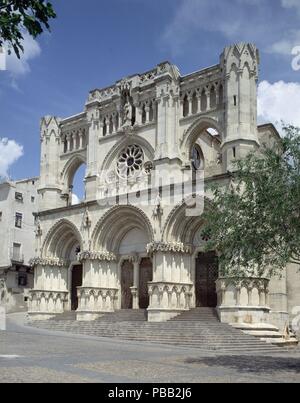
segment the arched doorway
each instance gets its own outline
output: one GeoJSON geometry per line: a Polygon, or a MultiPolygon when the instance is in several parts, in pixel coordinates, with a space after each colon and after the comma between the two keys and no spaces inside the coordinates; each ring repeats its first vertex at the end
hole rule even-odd
{"type": "Polygon", "coordinates": [[[131,288],[134,284],[134,270],[133,263],[128,260],[127,260],[125,261],[124,261],[121,267],[121,309],[132,309],[133,307],[133,297],[132,293],[131,288]]]}
{"type": "Polygon", "coordinates": [[[78,296],[77,289],[82,286],[83,276],[83,266],[81,265],[75,265],[72,267],[71,280],[71,309],[72,311],[76,311],[78,307],[78,296]]]}
{"type": "Polygon", "coordinates": [[[142,309],[147,309],[149,306],[149,300],[148,283],[152,281],[153,279],[153,269],[152,262],[150,258],[143,258],[140,263],[139,272],[139,308],[142,309]]]}
{"type": "Polygon", "coordinates": [[[50,290],[54,287],[53,291],[58,293],[61,291],[67,294],[67,300],[64,300],[64,304],[63,309],[67,311],[71,310],[76,310],[78,306],[77,287],[81,286],[83,282],[83,270],[82,266],[78,261],[78,255],[82,249],[83,245],[82,238],[79,230],[73,223],[66,219],[61,219],[55,224],[46,236],[42,250],[42,257],[58,259],[63,264],[61,269],[54,272],[54,281],[52,282],[50,290]]]}
{"type": "Polygon", "coordinates": [[[136,227],[128,231],[124,236],[119,245],[119,255],[132,256],[135,258],[129,261],[127,260],[122,264],[121,271],[121,303],[122,309],[147,309],[149,305],[148,283],[152,280],[153,275],[152,270],[152,263],[150,259],[146,257],[146,246],[149,241],[147,235],[144,230],[136,227]],[[135,301],[132,292],[136,294],[135,301]]]}
{"type": "Polygon", "coordinates": [[[150,221],[144,212],[139,208],[132,206],[116,206],[106,213],[95,228],[93,247],[96,250],[110,251],[119,257],[117,268],[115,275],[116,283],[115,287],[119,289],[116,307],[124,309],[140,309],[139,287],[143,289],[141,300],[143,309],[149,305],[146,306],[148,298],[148,283],[152,278],[150,271],[152,267],[147,259],[147,245],[153,241],[154,237],[153,229],[150,221]],[[142,265],[143,270],[139,267],[142,265]]]}
{"type": "Polygon", "coordinates": [[[216,281],[218,278],[218,260],[217,255],[213,252],[209,252],[205,253],[199,253],[196,259],[196,266],[195,287],[196,303],[196,307],[217,307],[217,302],[216,281]]]}

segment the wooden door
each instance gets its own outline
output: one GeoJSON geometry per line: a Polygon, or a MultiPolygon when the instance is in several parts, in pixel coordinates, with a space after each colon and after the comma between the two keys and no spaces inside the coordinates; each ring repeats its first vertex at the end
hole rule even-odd
{"type": "Polygon", "coordinates": [[[71,309],[73,310],[77,310],[78,306],[77,286],[78,287],[82,286],[83,269],[82,265],[77,265],[72,268],[72,277],[71,296],[71,309]]]}
{"type": "Polygon", "coordinates": [[[121,271],[121,308],[124,309],[132,309],[133,305],[133,299],[131,291],[131,288],[133,285],[134,272],[132,263],[128,261],[125,261],[122,266],[121,271]]]}
{"type": "Polygon", "coordinates": [[[142,309],[147,309],[149,305],[148,283],[152,281],[153,277],[153,269],[151,260],[148,258],[144,258],[141,262],[139,270],[140,270],[139,275],[139,308],[142,309]]]}
{"type": "Polygon", "coordinates": [[[216,281],[218,278],[218,262],[216,254],[212,252],[207,253],[200,253],[196,261],[196,307],[216,307],[217,305],[216,281]]]}

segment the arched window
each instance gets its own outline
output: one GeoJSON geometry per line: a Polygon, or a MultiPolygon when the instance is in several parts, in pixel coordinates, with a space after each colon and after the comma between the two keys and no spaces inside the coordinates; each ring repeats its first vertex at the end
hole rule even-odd
{"type": "Polygon", "coordinates": [[[200,147],[196,144],[192,147],[191,156],[192,167],[194,171],[200,170],[204,168],[204,160],[202,151],[200,147]]]}
{"type": "Polygon", "coordinates": [[[146,112],[145,105],[143,105],[142,110],[142,124],[145,124],[146,122],[146,112]]]}
{"type": "Polygon", "coordinates": [[[72,205],[76,205],[82,203],[85,199],[85,184],[86,168],[86,164],[82,164],[77,170],[74,174],[72,183],[70,186],[70,197],[69,204],[72,205]]]}
{"type": "Polygon", "coordinates": [[[63,144],[64,149],[64,153],[66,153],[68,151],[67,148],[67,139],[68,138],[64,137],[63,144]]]}
{"type": "Polygon", "coordinates": [[[153,104],[151,101],[150,105],[149,116],[149,121],[152,122],[154,118],[154,113],[153,104]]]}
{"type": "Polygon", "coordinates": [[[113,132],[113,117],[110,117],[109,124],[109,133],[112,134],[113,132]]]}
{"type": "Polygon", "coordinates": [[[106,117],[103,121],[103,136],[106,136],[107,134],[107,119],[106,117]]]}

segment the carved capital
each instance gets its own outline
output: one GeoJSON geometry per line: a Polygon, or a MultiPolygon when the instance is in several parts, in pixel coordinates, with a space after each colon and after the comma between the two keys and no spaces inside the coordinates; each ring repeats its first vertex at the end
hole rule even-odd
{"type": "Polygon", "coordinates": [[[152,242],[154,243],[149,243],[147,246],[147,253],[150,254],[160,252],[175,253],[190,254],[192,253],[192,249],[191,245],[186,245],[182,243],[178,242],[169,243],[157,242],[152,242]]]}
{"type": "Polygon", "coordinates": [[[99,252],[89,251],[83,251],[78,254],[78,259],[80,262],[88,260],[93,261],[97,261],[95,260],[102,261],[115,261],[117,260],[117,256],[113,253],[106,251],[99,252]]]}
{"type": "Polygon", "coordinates": [[[48,257],[44,258],[36,257],[32,259],[31,259],[29,263],[30,267],[41,266],[62,267],[67,267],[70,265],[70,261],[58,258],[48,257]]]}

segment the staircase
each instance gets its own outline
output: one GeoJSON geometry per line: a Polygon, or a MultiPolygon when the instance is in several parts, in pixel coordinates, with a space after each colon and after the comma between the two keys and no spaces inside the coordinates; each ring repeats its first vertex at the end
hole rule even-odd
{"type": "Polygon", "coordinates": [[[279,346],[298,346],[298,341],[296,335],[290,329],[285,336],[284,332],[280,332],[278,328],[275,326],[268,324],[260,323],[262,324],[232,324],[233,327],[242,331],[246,334],[252,335],[257,337],[261,340],[279,346]]]}
{"type": "Polygon", "coordinates": [[[219,322],[214,309],[206,308],[198,308],[187,311],[167,322],[151,323],[146,321],[146,311],[142,310],[120,310],[113,313],[109,313],[94,321],[90,322],[80,322],[70,318],[61,319],[63,315],[47,321],[40,321],[29,323],[31,326],[46,329],[100,337],[116,338],[120,340],[125,340],[163,344],[181,347],[195,348],[203,352],[213,352],[231,354],[260,354],[281,352],[286,351],[285,348],[281,348],[267,343],[251,335],[243,333],[240,329],[236,329],[229,325],[219,322]]]}

